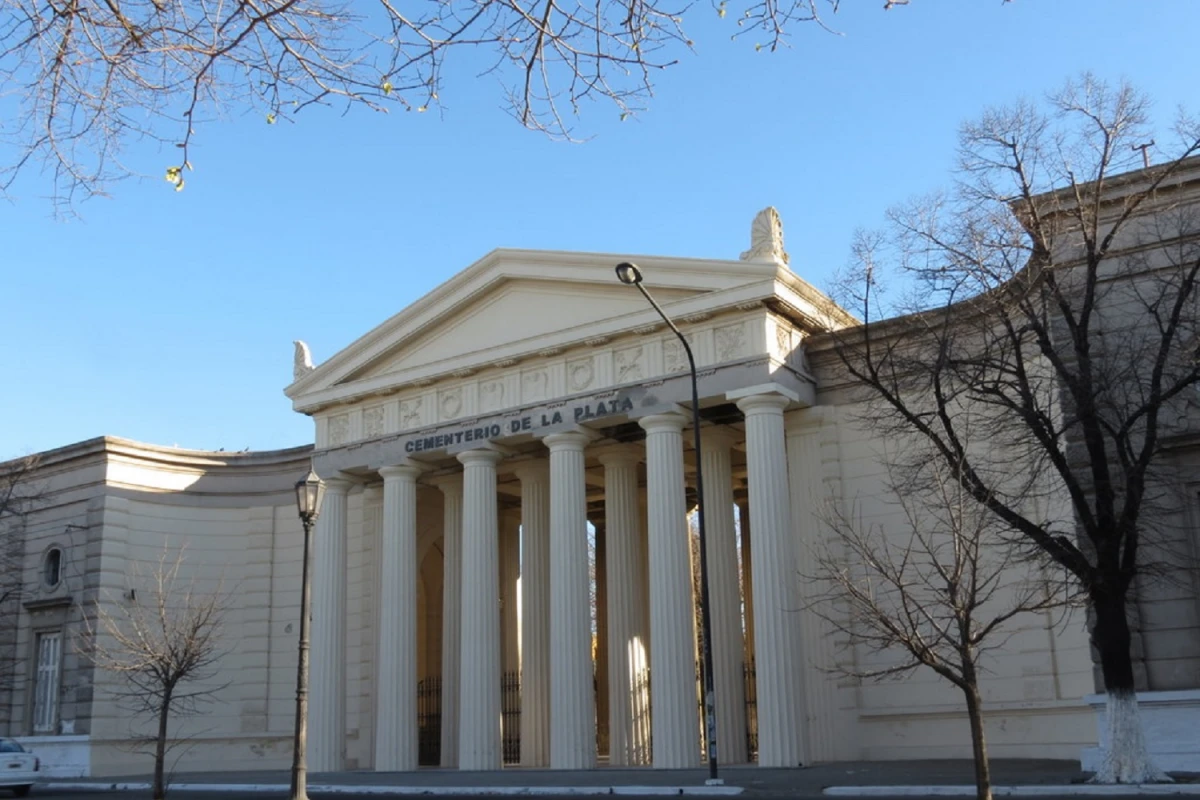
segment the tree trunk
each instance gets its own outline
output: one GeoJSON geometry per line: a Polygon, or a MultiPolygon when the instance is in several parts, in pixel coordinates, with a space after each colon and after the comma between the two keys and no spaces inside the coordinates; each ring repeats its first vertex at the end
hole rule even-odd
{"type": "Polygon", "coordinates": [[[1126,614],[1125,592],[1104,594],[1093,593],[1092,603],[1095,620],[1092,633],[1092,641],[1099,654],[1106,695],[1106,719],[1107,745],[1100,768],[1090,781],[1094,783],[1117,784],[1135,784],[1171,781],[1170,777],[1156,767],[1148,751],[1138,708],[1131,650],[1131,635],[1126,614]]]}
{"type": "Polygon", "coordinates": [[[973,668],[964,669],[964,675],[967,685],[963,690],[967,707],[972,742],[977,800],[992,800],[992,791],[990,771],[981,705],[981,699],[978,688],[977,676],[973,668]]]}
{"type": "Polygon", "coordinates": [[[168,720],[171,701],[171,691],[167,690],[164,694],[158,717],[158,728],[154,756],[154,768],[152,794],[154,800],[164,800],[166,796],[164,777],[164,770],[168,728],[168,720]]]}

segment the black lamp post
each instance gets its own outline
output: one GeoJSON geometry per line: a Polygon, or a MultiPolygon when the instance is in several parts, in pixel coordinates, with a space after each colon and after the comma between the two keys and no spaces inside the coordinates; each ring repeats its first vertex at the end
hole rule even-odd
{"type": "Polygon", "coordinates": [[[309,628],[311,581],[309,560],[312,547],[313,525],[319,513],[325,491],[324,483],[311,468],[309,474],[295,484],[297,508],[304,530],[298,666],[296,690],[296,709],[290,794],[290,800],[307,800],[307,776],[306,755],[309,655],[309,628]]]}
{"type": "Polygon", "coordinates": [[[706,737],[710,782],[718,781],[718,771],[710,606],[702,467],[701,426],[697,371],[694,357],[687,339],[654,299],[643,284],[643,278],[638,267],[631,262],[622,262],[615,267],[618,279],[624,284],[636,287],[680,340],[686,354],[690,370],[692,397],[692,416],[696,462],[696,485],[698,529],[700,544],[701,625],[706,737]]]}

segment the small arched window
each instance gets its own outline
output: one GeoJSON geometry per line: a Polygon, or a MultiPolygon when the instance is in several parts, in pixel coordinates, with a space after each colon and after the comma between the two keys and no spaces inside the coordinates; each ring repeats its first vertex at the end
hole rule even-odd
{"type": "Polygon", "coordinates": [[[62,550],[56,547],[49,550],[45,556],[43,566],[43,581],[46,588],[52,589],[58,586],[61,580],[62,560],[62,550]]]}

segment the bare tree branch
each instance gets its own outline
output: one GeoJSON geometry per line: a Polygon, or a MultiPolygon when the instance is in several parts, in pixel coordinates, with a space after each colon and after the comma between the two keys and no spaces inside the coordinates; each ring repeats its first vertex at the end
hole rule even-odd
{"type": "MultiPolygon", "coordinates": [[[[982,800],[992,797],[979,681],[991,652],[1002,649],[1016,628],[1012,624],[1019,615],[1053,613],[1077,603],[1069,588],[1040,570],[1030,570],[998,518],[978,503],[945,460],[919,439],[907,456],[885,456],[889,494],[899,511],[896,529],[866,523],[856,514],[831,503],[825,516],[830,535],[816,552],[817,574],[808,578],[823,587],[811,607],[854,654],[834,667],[838,673],[858,679],[877,680],[903,677],[924,666],[962,691],[968,712],[976,767],[977,796],[982,800]]],[[[963,437],[976,446],[985,438],[982,430],[967,428],[962,414],[963,437]]]]}
{"type": "Polygon", "coordinates": [[[158,800],[166,796],[164,773],[166,753],[182,739],[170,736],[170,719],[197,714],[227,686],[211,683],[218,673],[217,663],[224,654],[221,644],[223,618],[230,604],[222,584],[211,591],[199,591],[193,582],[179,577],[184,561],[183,548],[172,558],[166,548],[152,573],[145,575],[135,565],[130,572],[126,594],[96,602],[90,615],[85,615],[80,650],[96,667],[113,675],[118,682],[113,694],[134,716],[155,723],[154,733],[137,740],[150,748],[154,756],[153,797],[158,800]]]}
{"type": "MultiPolygon", "coordinates": [[[[1147,100],[1128,84],[1112,87],[1086,74],[1039,104],[1025,102],[987,112],[960,134],[960,180],[954,191],[910,202],[890,212],[888,232],[861,236],[855,254],[859,264],[844,288],[870,324],[836,335],[841,366],[866,389],[869,423],[892,434],[919,436],[976,503],[989,512],[1029,556],[1065,567],[1089,598],[1094,619],[1092,634],[1109,694],[1131,695],[1135,688],[1126,604],[1138,574],[1179,572],[1180,561],[1165,556],[1179,499],[1157,472],[1165,438],[1200,431],[1197,413],[1200,251],[1200,208],[1184,183],[1195,180],[1200,152],[1200,125],[1183,116],[1175,126],[1180,138],[1170,158],[1146,169],[1134,145],[1148,141],[1147,100]],[[900,303],[884,306],[879,275],[891,267],[915,288],[900,303]],[[990,448],[971,449],[964,436],[964,408],[988,420],[990,448]],[[1029,492],[1062,498],[1071,517],[1038,516],[1029,492]],[[904,318],[878,324],[881,310],[907,312],[904,318]],[[1148,532],[1156,555],[1148,560],[1140,555],[1148,532]],[[1028,465],[1036,481],[1014,474],[1013,464],[1028,465]]],[[[1118,781],[1156,776],[1142,751],[1113,773],[1118,781]]]]}
{"type": "MultiPolygon", "coordinates": [[[[654,74],[677,63],[692,47],[683,19],[706,10],[687,0],[419,0],[403,4],[387,0],[0,0],[0,93],[14,110],[0,125],[0,141],[14,148],[12,162],[0,165],[0,193],[31,168],[47,168],[60,211],[70,212],[77,200],[106,193],[114,182],[140,171],[121,159],[126,146],[148,140],[178,149],[164,164],[166,180],[182,190],[198,128],[218,115],[251,113],[271,124],[291,119],[311,105],[424,112],[440,101],[447,63],[467,62],[498,81],[512,116],[523,126],[560,138],[574,139],[576,121],[587,101],[601,101],[624,119],[644,109],[652,95],[654,74]]],[[[715,11],[735,25],[733,37],[751,36],[757,49],[786,46],[794,27],[810,24],[829,30],[823,15],[837,13],[840,0],[712,0],[715,11]]]]}

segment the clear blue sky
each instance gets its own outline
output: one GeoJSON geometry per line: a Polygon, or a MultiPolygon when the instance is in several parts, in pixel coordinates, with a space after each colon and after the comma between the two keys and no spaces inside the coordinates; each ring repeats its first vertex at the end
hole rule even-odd
{"type": "Polygon", "coordinates": [[[635,121],[619,122],[609,106],[584,108],[583,126],[595,136],[584,144],[553,142],[521,128],[500,110],[502,97],[490,78],[457,80],[443,91],[444,114],[304,112],[296,125],[266,125],[258,116],[228,119],[202,128],[186,190],[176,195],[160,176],[171,153],[133,152],[134,167],[152,177],[116,185],[112,198],[85,203],[80,221],[55,222],[42,183],[26,180],[11,203],[0,205],[0,313],[4,326],[0,402],[0,459],[106,434],[197,449],[275,448],[311,442],[311,420],[292,412],[281,390],[291,379],[292,339],[306,339],[320,362],[496,246],[732,258],[745,248],[751,216],[769,203],[781,211],[794,271],[821,288],[846,260],[853,229],[878,223],[886,206],[949,182],[957,124],[992,104],[1043,93],[1086,68],[1108,79],[1128,78],[1150,93],[1165,124],[1180,104],[1198,108],[1200,1],[1098,0],[924,0],[884,13],[882,0],[844,0],[834,23],[845,35],[835,37],[812,26],[796,27],[791,51],[755,53],[752,41],[729,42],[730,25],[701,0],[689,25],[698,52],[659,78],[652,108],[635,121]]]}

